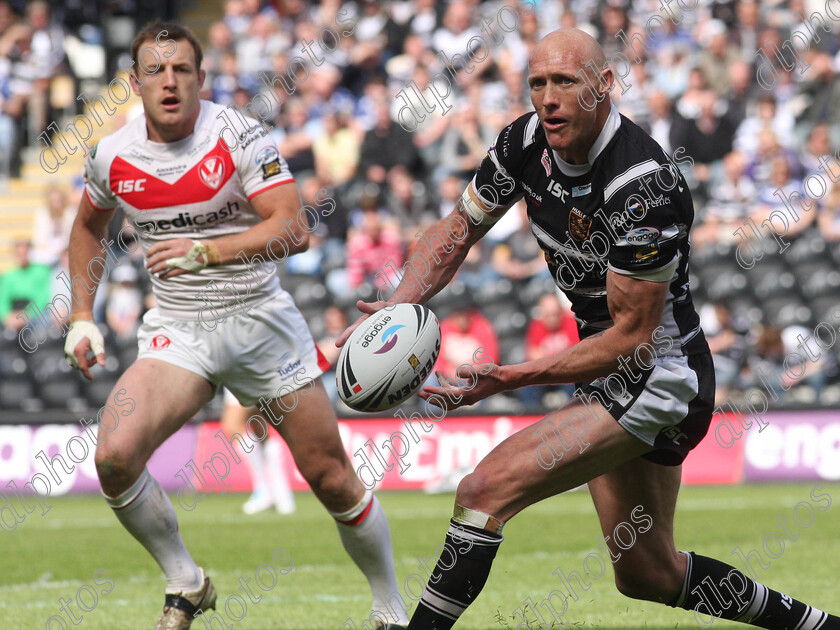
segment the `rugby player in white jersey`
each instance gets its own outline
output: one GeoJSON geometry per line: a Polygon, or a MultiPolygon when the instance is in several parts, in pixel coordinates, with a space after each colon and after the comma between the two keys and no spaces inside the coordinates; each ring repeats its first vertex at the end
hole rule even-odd
{"type": "MultiPolygon", "coordinates": [[[[166,578],[165,605],[156,629],[187,629],[198,612],[215,608],[216,591],[203,569],[197,566],[182,541],[173,504],[145,466],[152,453],[206,403],[223,383],[243,405],[257,405],[285,440],[302,475],[336,521],[344,547],[371,584],[375,617],[405,623],[406,611],[390,607],[389,594],[397,591],[388,524],[378,500],[358,481],[341,443],[334,412],[320,380],[323,366],[306,323],[276,277],[273,263],[251,265],[243,262],[302,252],[308,247],[307,223],[297,218],[302,205],[294,179],[265,130],[250,118],[248,132],[241,127],[225,132],[232,111],[198,98],[205,76],[199,42],[189,30],[175,24],[157,22],[140,31],[132,45],[132,87],[141,98],[145,114],[96,145],[86,162],[86,189],[71,233],[70,276],[88,277],[114,211],[119,205],[137,228],[158,306],[146,314],[138,335],[139,357],[122,375],[110,395],[132,398],[135,407],[111,432],[101,430],[95,461],[104,496],[122,524],[158,562],[166,578]]],[[[70,363],[90,379],[93,363],[105,364],[103,337],[91,320],[94,295],[76,291],[71,325],[64,350],[70,363]]]]}

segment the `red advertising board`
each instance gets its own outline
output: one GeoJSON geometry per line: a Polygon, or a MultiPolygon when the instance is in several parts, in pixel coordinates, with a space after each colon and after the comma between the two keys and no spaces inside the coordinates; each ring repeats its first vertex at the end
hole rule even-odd
{"type": "MultiPolygon", "coordinates": [[[[411,422],[395,418],[339,420],[339,431],[352,465],[366,485],[389,490],[420,490],[454,486],[460,476],[471,471],[492,448],[513,433],[541,420],[541,416],[508,417],[504,416],[482,416],[478,417],[448,418],[442,421],[411,422]]],[[[743,444],[737,443],[726,449],[717,443],[710,430],[709,436],[688,456],[683,468],[683,484],[735,484],[741,480],[743,461],[743,444]]],[[[248,473],[237,439],[232,443],[239,460],[238,464],[220,435],[218,423],[208,423],[200,427],[194,460],[200,468],[210,463],[214,454],[221,453],[230,461],[231,469],[225,481],[234,490],[246,490],[250,488],[248,473]]],[[[283,464],[287,471],[293,489],[302,490],[308,488],[297,470],[287,449],[283,444],[283,464]]],[[[204,472],[207,481],[213,481],[212,468],[221,474],[225,468],[223,459],[217,455],[216,464],[204,472]]],[[[250,440],[246,439],[245,447],[250,446],[250,440]]]]}

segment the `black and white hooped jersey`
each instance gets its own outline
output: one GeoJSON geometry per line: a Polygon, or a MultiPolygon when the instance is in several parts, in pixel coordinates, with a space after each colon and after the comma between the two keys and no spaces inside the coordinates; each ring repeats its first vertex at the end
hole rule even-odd
{"type": "Polygon", "coordinates": [[[695,214],[688,185],[674,162],[650,136],[612,107],[608,119],[590,151],[587,165],[574,165],[566,162],[549,147],[536,112],[525,114],[503,129],[480,165],[470,185],[478,198],[490,210],[502,210],[524,197],[533,234],[539,242],[555,281],[569,298],[583,338],[614,325],[608,310],[606,291],[606,270],[637,278],[671,282],[660,322],[664,330],[654,335],[658,356],[678,356],[708,351],[689,290],[688,265],[690,248],[688,234],[695,214]]]}

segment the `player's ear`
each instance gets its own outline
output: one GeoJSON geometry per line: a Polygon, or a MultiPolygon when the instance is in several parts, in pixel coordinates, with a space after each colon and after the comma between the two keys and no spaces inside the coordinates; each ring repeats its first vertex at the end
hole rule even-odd
{"type": "Polygon", "coordinates": [[[140,91],[140,87],[143,83],[137,75],[136,68],[132,68],[128,73],[129,81],[131,85],[133,91],[136,96],[141,96],[140,91]]]}
{"type": "Polygon", "coordinates": [[[598,82],[602,87],[605,82],[609,87],[605,89],[603,87],[599,90],[601,94],[606,94],[612,92],[614,85],[614,76],[611,68],[608,64],[601,72],[603,78],[603,82],[598,82]]]}
{"type": "Polygon", "coordinates": [[[206,73],[204,69],[199,69],[198,74],[198,86],[199,90],[202,88],[206,77],[206,73]]]}

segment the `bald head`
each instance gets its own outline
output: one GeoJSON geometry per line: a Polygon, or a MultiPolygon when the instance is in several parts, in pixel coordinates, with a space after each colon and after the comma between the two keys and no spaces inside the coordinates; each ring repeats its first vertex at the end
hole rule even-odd
{"type": "Polygon", "coordinates": [[[590,149],[607,119],[611,109],[609,94],[614,84],[614,77],[600,45],[592,36],[577,28],[565,28],[552,31],[537,43],[530,57],[528,80],[532,101],[549,144],[564,160],[574,164],[586,163],[590,149]],[[597,75],[593,76],[593,67],[597,75]]]}
{"type": "Polygon", "coordinates": [[[561,28],[551,32],[541,39],[535,46],[529,59],[529,64],[544,57],[562,56],[574,62],[583,68],[588,61],[592,60],[601,69],[607,61],[603,50],[597,40],[583,30],[576,28],[561,28]]]}

